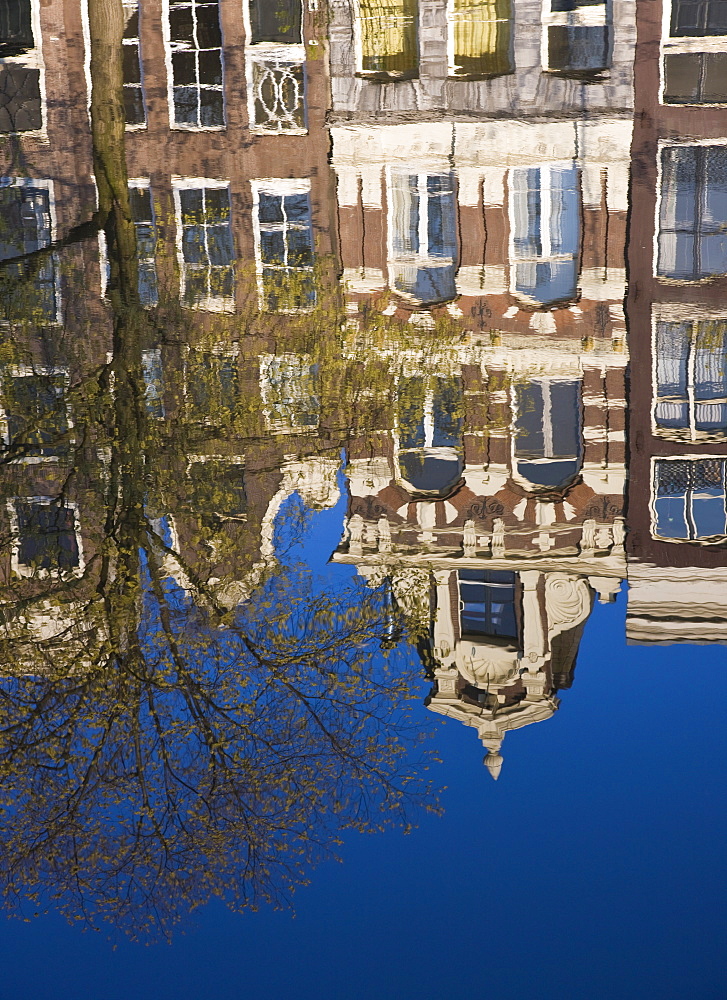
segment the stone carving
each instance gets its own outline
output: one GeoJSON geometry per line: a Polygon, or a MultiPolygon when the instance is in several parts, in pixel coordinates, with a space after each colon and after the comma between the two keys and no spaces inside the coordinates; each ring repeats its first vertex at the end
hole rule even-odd
{"type": "Polygon", "coordinates": [[[493,525],[492,544],[492,553],[493,557],[500,558],[504,556],[505,550],[505,528],[504,521],[500,518],[496,518],[493,525]]]}
{"type": "Polygon", "coordinates": [[[355,514],[348,520],[349,547],[349,551],[353,554],[361,555],[362,550],[362,542],[364,523],[363,519],[359,514],[355,514]]]}
{"type": "Polygon", "coordinates": [[[583,521],[580,549],[581,554],[586,555],[592,554],[596,546],[596,522],[591,517],[583,521]]]}
{"type": "Polygon", "coordinates": [[[564,574],[549,574],[545,581],[545,593],[549,640],[561,633],[581,623],[591,611],[591,594],[585,579],[569,577],[564,574]]]}
{"type": "Polygon", "coordinates": [[[463,536],[463,551],[465,556],[474,556],[476,552],[477,542],[477,535],[474,521],[470,519],[465,522],[463,536]]]}
{"type": "Polygon", "coordinates": [[[381,552],[390,552],[392,548],[392,544],[391,533],[388,518],[384,515],[378,519],[378,550],[381,552]]]}

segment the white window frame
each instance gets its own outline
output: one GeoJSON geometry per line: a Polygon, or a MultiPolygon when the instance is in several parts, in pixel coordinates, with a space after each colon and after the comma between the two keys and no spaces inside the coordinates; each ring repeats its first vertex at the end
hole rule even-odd
{"type": "MultiPolygon", "coordinates": [[[[57,219],[56,214],[54,180],[48,178],[16,177],[0,177],[0,183],[4,187],[28,187],[46,190],[48,194],[48,206],[50,226],[50,241],[48,245],[52,245],[57,237],[57,219]]],[[[56,309],[54,318],[48,322],[58,324],[62,322],[63,306],[61,295],[61,283],[57,280],[58,276],[57,269],[58,265],[54,252],[50,255],[56,269],[56,280],[54,285],[56,309]]],[[[25,136],[31,133],[21,133],[25,136]]]]}
{"type": "MultiPolygon", "coordinates": [[[[180,302],[184,305],[186,286],[186,273],[187,263],[184,259],[183,250],[183,230],[180,191],[187,189],[226,189],[230,197],[230,229],[232,237],[234,255],[234,232],[232,224],[232,208],[231,185],[229,180],[205,178],[191,178],[172,175],[172,185],[175,213],[177,259],[180,278],[180,302]]],[[[230,264],[233,268],[233,292],[231,296],[218,297],[209,295],[202,301],[186,307],[198,310],[214,312],[233,312],[235,308],[234,277],[235,255],[230,264]]]]}
{"type": "MultiPolygon", "coordinates": [[[[267,429],[275,434],[298,434],[315,433],[320,423],[320,398],[316,395],[319,406],[315,424],[294,424],[292,418],[287,422],[273,418],[273,406],[281,406],[280,401],[274,397],[271,386],[271,367],[276,363],[289,366],[289,370],[294,373],[313,366],[310,355],[286,353],[276,355],[272,354],[262,354],[259,358],[259,380],[263,412],[267,429]]],[[[292,378],[287,381],[293,401],[309,398],[298,380],[292,378]]]]}
{"type": "Polygon", "coordinates": [[[659,103],[668,106],[718,108],[727,106],[727,102],[712,103],[706,104],[702,102],[668,102],[665,98],[666,74],[666,56],[676,54],[694,54],[727,52],[727,36],[705,36],[701,37],[671,36],[671,17],[673,0],[663,0],[662,9],[662,27],[660,47],[660,70],[659,103]]]}
{"type": "Polygon", "coordinates": [[[68,500],[61,500],[62,506],[72,511],[73,515],[74,530],[78,548],[78,565],[71,570],[49,569],[36,569],[19,562],[19,553],[21,542],[21,538],[16,506],[17,502],[49,506],[59,501],[59,497],[37,496],[14,496],[6,501],[12,536],[11,563],[12,573],[18,577],[29,579],[67,579],[80,578],[85,573],[85,562],[80,523],[78,512],[78,504],[68,500]]]}
{"type": "MultiPolygon", "coordinates": [[[[695,352],[690,350],[687,375],[687,396],[686,403],[688,407],[689,425],[688,429],[689,435],[673,435],[665,428],[659,426],[656,417],[656,410],[659,400],[657,395],[658,383],[657,328],[659,323],[688,323],[693,327],[701,321],[727,321],[727,310],[720,312],[706,311],[696,308],[692,305],[668,304],[656,304],[652,315],[651,334],[652,376],[651,423],[652,434],[663,439],[695,443],[699,441],[723,441],[727,435],[727,427],[723,434],[714,434],[709,431],[700,431],[696,429],[695,399],[694,390],[696,358],[695,352]]],[[[727,366],[727,355],[724,362],[727,366]]],[[[715,399],[709,402],[719,402],[715,399]]]]}
{"type": "MultiPolygon", "coordinates": [[[[715,461],[723,463],[723,476],[722,483],[726,506],[727,504],[727,455],[691,454],[673,456],[652,456],[650,466],[650,500],[649,504],[651,519],[650,530],[651,536],[654,540],[669,544],[716,545],[723,544],[727,537],[727,512],[725,534],[712,541],[708,540],[713,536],[705,536],[693,538],[671,538],[657,534],[656,487],[656,464],[677,461],[715,461]]],[[[685,522],[689,525],[689,518],[685,517],[685,522]]]]}
{"type": "MultiPolygon", "coordinates": [[[[10,444],[8,418],[11,414],[5,409],[2,388],[4,379],[8,377],[12,379],[37,376],[44,377],[63,377],[65,384],[63,400],[66,413],[66,421],[69,432],[73,429],[72,414],[65,396],[65,390],[70,386],[70,377],[69,370],[64,367],[16,365],[0,370],[0,438],[8,448],[10,444]]],[[[56,463],[60,460],[60,456],[26,456],[10,460],[9,464],[28,465],[47,463],[56,463]]]]}
{"type": "Polygon", "coordinates": [[[410,266],[420,270],[457,266],[456,257],[434,256],[429,255],[429,216],[430,194],[428,190],[428,178],[447,175],[452,178],[456,229],[458,206],[456,178],[452,170],[434,166],[421,169],[414,163],[410,167],[386,165],[385,172],[387,211],[387,280],[389,287],[398,296],[410,302],[419,303],[416,297],[395,288],[394,275],[396,266],[410,266]],[[393,193],[393,175],[409,177],[417,175],[417,192],[419,199],[418,240],[419,248],[415,253],[407,254],[397,253],[394,247],[395,221],[395,211],[393,193]]]}
{"type": "Polygon", "coordinates": [[[227,130],[226,71],[224,49],[225,40],[222,31],[221,15],[222,11],[222,0],[218,0],[221,36],[220,53],[222,73],[222,84],[218,87],[208,87],[222,92],[223,108],[223,123],[219,125],[209,125],[181,123],[175,123],[174,104],[174,82],[172,58],[172,51],[201,51],[189,49],[177,50],[172,48],[170,25],[170,0],[162,0],[162,30],[167,81],[167,93],[169,128],[174,131],[213,132],[218,132],[227,130]]]}
{"type": "MultiPolygon", "coordinates": [[[[613,36],[612,19],[610,15],[610,0],[604,0],[599,4],[589,4],[572,11],[552,12],[552,0],[542,0],[541,61],[541,66],[545,72],[552,72],[561,75],[562,71],[551,69],[549,62],[549,27],[554,26],[564,26],[579,27],[602,26],[611,27],[611,35],[609,39],[609,50],[612,55],[613,43],[613,36]]],[[[605,79],[610,72],[610,66],[598,71],[600,79],[605,79]]]]}
{"type": "Polygon", "coordinates": [[[20,55],[0,58],[0,70],[5,66],[21,66],[27,69],[37,69],[39,73],[39,88],[41,107],[41,128],[25,131],[18,133],[0,133],[0,141],[3,136],[20,135],[26,138],[34,137],[45,138],[47,134],[46,68],[43,53],[43,35],[40,14],[40,0],[30,0],[31,6],[31,24],[34,42],[34,48],[20,55]]]}
{"type": "MultiPolygon", "coordinates": [[[[447,38],[447,53],[448,75],[451,79],[459,79],[464,80],[468,79],[467,75],[458,73],[455,61],[455,34],[454,27],[456,18],[455,13],[455,4],[456,0],[446,0],[447,38]]],[[[511,1],[511,17],[508,19],[502,19],[493,23],[510,23],[510,48],[511,66],[510,73],[514,68],[512,57],[512,41],[514,21],[512,0],[511,1]]]]}
{"type": "MultiPolygon", "coordinates": [[[[310,178],[267,178],[250,180],[253,198],[253,209],[252,214],[259,307],[262,312],[268,312],[264,286],[264,269],[276,266],[263,264],[261,236],[263,229],[259,217],[260,195],[264,193],[284,198],[290,195],[307,194],[310,201],[311,183],[310,178]]],[[[313,311],[315,302],[305,308],[277,309],[275,314],[304,314],[313,311]]],[[[286,263],[278,265],[281,270],[286,269],[314,274],[314,266],[306,267],[287,268],[286,263]]],[[[315,250],[313,223],[313,206],[311,201],[310,229],[314,256],[315,250]]],[[[285,244],[287,257],[287,241],[285,244]]]]}
{"type": "MultiPolygon", "coordinates": [[[[186,409],[190,395],[189,388],[190,354],[194,352],[213,355],[220,358],[233,360],[239,363],[240,352],[239,345],[226,342],[219,342],[212,345],[199,344],[193,345],[185,345],[183,352],[183,396],[186,409]]],[[[186,417],[192,423],[201,424],[212,426],[212,422],[208,414],[202,421],[186,417]]],[[[241,381],[238,370],[238,379],[241,389],[241,381]]]]}
{"type": "Polygon", "coordinates": [[[706,138],[694,140],[686,140],[681,138],[674,140],[661,140],[657,143],[656,160],[656,199],[652,253],[652,271],[655,278],[663,284],[696,286],[711,283],[721,275],[708,275],[704,277],[692,279],[672,278],[658,274],[659,253],[660,222],[662,198],[662,153],[665,148],[684,148],[692,146],[727,146],[727,136],[718,138],[706,138]]]}
{"type": "Polygon", "coordinates": [[[250,12],[250,0],[243,0],[243,18],[245,34],[247,41],[245,52],[245,65],[247,92],[248,120],[250,130],[255,133],[281,135],[301,135],[308,134],[307,121],[307,88],[306,55],[303,32],[305,10],[301,0],[301,36],[298,43],[259,42],[252,44],[252,30],[250,12]],[[288,63],[302,68],[303,76],[302,102],[303,106],[303,127],[298,126],[282,128],[256,123],[255,118],[255,95],[254,72],[255,63],[288,63]]]}
{"type": "MultiPolygon", "coordinates": [[[[552,198],[552,186],[551,175],[554,170],[575,170],[578,183],[582,185],[582,171],[580,163],[575,158],[544,163],[523,164],[509,169],[507,176],[508,210],[508,225],[509,287],[511,295],[519,301],[538,308],[552,309],[553,305],[546,305],[517,290],[517,264],[521,262],[526,263],[543,263],[575,260],[577,267],[575,298],[580,294],[582,244],[583,240],[582,218],[580,224],[579,249],[573,254],[560,253],[556,254],[551,253],[551,230],[550,226],[552,198]],[[541,241],[544,252],[539,257],[519,256],[516,251],[515,236],[517,227],[514,192],[514,176],[517,171],[539,170],[541,179],[540,190],[541,205],[540,220],[541,241]],[[548,181],[547,188],[543,185],[542,180],[547,171],[548,181]],[[547,219],[547,226],[543,226],[543,219],[547,219]]],[[[582,213],[583,204],[582,189],[579,189],[579,207],[582,213]]]]}
{"type": "MultiPolygon", "coordinates": [[[[400,77],[395,74],[388,74],[383,71],[363,70],[363,48],[361,24],[362,17],[360,0],[350,0],[353,23],[353,34],[356,75],[368,79],[376,80],[381,77],[386,77],[395,83],[400,77]]],[[[417,79],[420,73],[421,57],[421,34],[420,25],[421,17],[420,4],[421,0],[416,0],[416,31],[419,48],[416,73],[413,78],[417,79]]],[[[410,79],[411,77],[405,75],[402,79],[410,79]]]]}
{"type": "MultiPolygon", "coordinates": [[[[136,124],[126,124],[126,131],[141,131],[147,128],[148,120],[148,111],[147,106],[144,68],[142,56],[141,35],[141,28],[142,6],[140,0],[123,0],[123,7],[137,11],[139,22],[139,33],[135,39],[122,39],[122,45],[128,47],[134,44],[137,46],[140,71],[140,86],[144,113],[144,122],[136,124]]],[[[127,85],[125,82],[124,88],[137,85],[127,85]]]]}

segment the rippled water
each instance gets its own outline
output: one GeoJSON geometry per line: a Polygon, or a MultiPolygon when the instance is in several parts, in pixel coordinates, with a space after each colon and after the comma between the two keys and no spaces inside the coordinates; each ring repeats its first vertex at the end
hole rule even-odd
{"type": "Polygon", "coordinates": [[[3,0],[0,13],[0,878],[7,910],[32,922],[7,925],[8,953],[23,965],[50,944],[86,967],[58,978],[54,958],[31,984],[9,971],[5,998],[141,996],[642,997],[722,997],[721,933],[724,716],[719,710],[727,620],[727,9],[724,0],[507,0],[123,0],[3,0]],[[295,888],[312,881],[298,896],[302,927],[236,911],[290,905],[295,888]],[[172,941],[182,929],[193,935],[189,952],[154,951],[155,967],[127,942],[172,941]],[[295,954],[300,977],[284,967],[253,971],[255,954],[295,954]],[[62,928],[57,913],[104,934],[101,945],[62,928]],[[369,956],[359,977],[347,966],[350,935],[369,956]],[[247,967],[247,993],[228,962],[232,953],[247,967]],[[393,920],[401,950],[390,952],[383,929],[393,920]],[[325,969],[306,962],[326,939],[325,969]],[[667,912],[686,935],[672,946],[667,912]],[[313,868],[339,854],[348,868],[313,868]],[[382,930],[358,927],[369,909],[382,930]],[[562,966],[550,959],[566,935],[562,966]]]}

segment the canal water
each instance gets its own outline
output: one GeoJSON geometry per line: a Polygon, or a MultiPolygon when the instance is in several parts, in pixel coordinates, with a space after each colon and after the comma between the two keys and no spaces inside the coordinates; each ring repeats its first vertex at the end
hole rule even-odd
{"type": "Polygon", "coordinates": [[[727,629],[727,3],[707,0],[2,0],[0,18],[0,1000],[250,1000],[254,998],[572,1000],[716,1000],[725,996],[725,720],[722,694],[727,629]]]}

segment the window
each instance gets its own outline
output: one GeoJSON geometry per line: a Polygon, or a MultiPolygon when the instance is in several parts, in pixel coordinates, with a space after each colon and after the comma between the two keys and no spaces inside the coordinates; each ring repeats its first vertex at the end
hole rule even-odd
{"type": "Polygon", "coordinates": [[[14,573],[23,577],[73,574],[78,575],[83,569],[81,542],[79,537],[75,505],[56,498],[35,497],[9,501],[9,509],[14,538],[12,561],[14,573]]]}
{"type": "Polygon", "coordinates": [[[692,322],[658,322],[656,330],[656,374],[655,423],[661,435],[680,440],[695,440],[725,436],[727,432],[727,320],[692,322]]]}
{"type": "Polygon", "coordinates": [[[249,7],[251,43],[272,42],[284,44],[295,44],[301,42],[302,12],[300,0],[250,0],[249,7]]]}
{"type": "Polygon", "coordinates": [[[453,174],[420,174],[391,170],[388,177],[389,229],[389,280],[391,288],[418,304],[432,304],[453,299],[456,295],[455,277],[457,256],[455,183],[453,174]]]}
{"type": "Polygon", "coordinates": [[[228,423],[238,415],[240,387],[237,354],[225,353],[220,350],[210,350],[190,349],[186,354],[185,377],[185,394],[188,418],[194,421],[210,424],[228,423]]]}
{"type": "Polygon", "coordinates": [[[727,535],[727,515],[725,489],[727,470],[727,460],[723,458],[692,458],[684,459],[655,460],[654,465],[652,520],[653,537],[668,541],[723,541],[727,535]]]}
{"type": "Polygon", "coordinates": [[[315,291],[313,277],[314,254],[309,181],[287,180],[253,181],[256,257],[263,308],[273,312],[295,312],[311,308],[315,302],[315,291]]]}
{"type": "Polygon", "coordinates": [[[727,35],[727,4],[722,0],[672,0],[670,34],[675,37],[695,37],[727,35]]]}
{"type": "Polygon", "coordinates": [[[230,191],[227,182],[203,180],[187,181],[179,179],[173,181],[178,231],[178,253],[181,275],[181,297],[185,305],[213,311],[228,311],[234,309],[234,254],[231,225],[230,191]]]}
{"type": "Polygon", "coordinates": [[[459,570],[458,575],[460,602],[460,618],[461,632],[463,636],[483,636],[517,640],[518,634],[515,607],[516,576],[513,572],[478,570],[459,570]]]}
{"type": "Polygon", "coordinates": [[[173,109],[173,123],[175,127],[190,128],[219,128],[224,126],[222,42],[218,2],[200,2],[196,0],[172,0],[169,5],[168,31],[172,66],[170,104],[173,109]]]}
{"type": "Polygon", "coordinates": [[[156,229],[151,189],[147,181],[132,181],[129,185],[129,193],[131,212],[135,227],[138,264],[138,291],[141,304],[148,307],[158,305],[158,288],[155,256],[156,250],[156,229]]]}
{"type": "Polygon", "coordinates": [[[18,55],[34,47],[34,40],[31,19],[31,0],[4,0],[0,10],[0,58],[18,55]]]}
{"type": "Polygon", "coordinates": [[[450,75],[462,77],[487,77],[513,72],[511,52],[511,0],[449,0],[449,29],[448,42],[450,75]]]}
{"type": "Polygon", "coordinates": [[[241,462],[216,456],[204,456],[190,461],[187,472],[188,481],[187,504],[191,512],[200,519],[201,524],[211,530],[218,530],[222,521],[246,520],[247,502],[244,480],[244,466],[241,462]]]}
{"type": "Polygon", "coordinates": [[[138,126],[146,123],[146,115],[143,92],[140,53],[139,24],[139,0],[125,0],[123,7],[125,26],[123,38],[123,93],[126,121],[127,126],[138,126]]]}
{"type": "Polygon", "coordinates": [[[544,26],[545,34],[543,64],[552,72],[567,76],[586,77],[600,73],[610,67],[610,47],[609,4],[600,0],[550,0],[550,11],[546,16],[544,26]]]}
{"type": "Polygon", "coordinates": [[[359,0],[357,26],[360,55],[360,72],[367,75],[407,78],[416,77],[418,70],[418,40],[417,35],[418,5],[417,0],[359,0]]]}
{"type": "MultiPolygon", "coordinates": [[[[52,182],[22,178],[7,178],[0,178],[0,260],[7,260],[47,247],[53,240],[53,219],[52,182]]],[[[34,317],[55,323],[59,310],[57,283],[57,260],[53,253],[31,267],[24,261],[5,271],[4,282],[9,286],[2,290],[5,316],[10,319],[18,315],[24,318],[34,317]],[[30,275],[27,282],[22,279],[26,273],[30,275]]]]}
{"type": "Polygon", "coordinates": [[[661,158],[661,197],[659,225],[657,275],[681,281],[691,281],[727,273],[727,146],[665,146],[661,158]]]}
{"type": "Polygon", "coordinates": [[[302,43],[301,0],[250,0],[248,34],[250,44],[246,52],[249,115],[251,126],[256,131],[277,133],[302,133],[306,131],[305,75],[305,50],[302,43]]]}
{"type": "Polygon", "coordinates": [[[0,7],[0,134],[10,134],[40,130],[43,125],[41,86],[41,64],[40,53],[35,46],[31,0],[4,0],[0,7]]]}
{"type": "Polygon", "coordinates": [[[304,54],[292,52],[268,52],[264,53],[251,53],[247,56],[249,61],[250,115],[251,125],[255,130],[278,133],[296,133],[305,132],[306,122],[304,54]]]}
{"type": "Polygon", "coordinates": [[[436,377],[429,379],[419,376],[401,378],[397,386],[396,404],[398,465],[400,478],[409,490],[419,494],[437,497],[450,491],[460,480],[463,468],[462,437],[463,415],[462,382],[458,377],[436,377]]]}
{"type": "Polygon", "coordinates": [[[512,247],[514,262],[514,292],[532,305],[549,306],[570,301],[577,296],[577,288],[580,241],[580,190],[578,170],[573,166],[545,166],[513,169],[510,176],[510,216],[512,247]]]}
{"type": "Polygon", "coordinates": [[[727,103],[727,52],[666,53],[664,60],[665,73],[664,102],[672,104],[704,104],[727,103]]]}
{"type": "Polygon", "coordinates": [[[145,386],[145,405],[148,415],[155,419],[161,419],[165,416],[163,380],[163,369],[161,351],[160,347],[149,350],[143,351],[141,356],[142,364],[142,374],[145,386]]]}
{"type": "Polygon", "coordinates": [[[67,436],[70,425],[65,399],[68,377],[64,370],[37,370],[20,368],[5,374],[1,381],[2,389],[0,419],[3,429],[3,438],[12,460],[31,461],[56,458],[66,453],[68,449],[67,436]]]}
{"type": "Polygon", "coordinates": [[[260,360],[260,381],[263,410],[268,428],[277,433],[313,430],[318,426],[320,407],[318,392],[317,365],[312,365],[309,356],[286,354],[282,355],[261,355],[260,360]]]}
{"type": "Polygon", "coordinates": [[[514,446],[517,474],[531,486],[540,489],[556,489],[568,484],[579,471],[582,457],[581,422],[581,383],[577,381],[554,381],[545,379],[515,384],[515,425],[514,446]]]}

